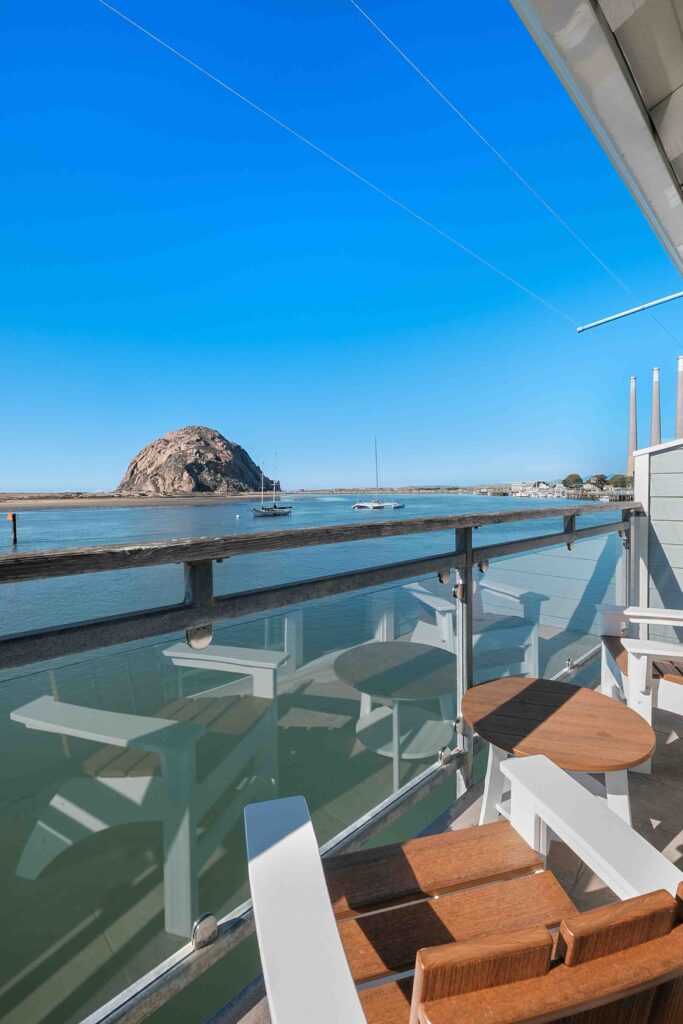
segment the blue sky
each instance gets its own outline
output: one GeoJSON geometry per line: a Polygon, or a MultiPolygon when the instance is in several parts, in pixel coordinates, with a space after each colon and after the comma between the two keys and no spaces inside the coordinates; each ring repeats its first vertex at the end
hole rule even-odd
{"type": "MultiPolygon", "coordinates": [[[[286,486],[361,485],[372,477],[372,437],[378,435],[385,484],[494,481],[624,469],[629,374],[639,377],[640,440],[648,442],[650,367],[660,365],[665,438],[673,427],[675,359],[683,349],[683,302],[657,313],[677,342],[644,315],[583,335],[239,102],[94,1],[5,0],[0,7],[1,171],[0,319],[2,380],[0,490],[115,487],[129,459],[149,440],[189,423],[210,425],[241,444],[270,471],[275,447],[286,486]]],[[[634,304],[395,54],[346,0],[234,0],[230,3],[122,0],[120,9],[582,323],[634,304]]],[[[501,0],[455,5],[437,0],[366,0],[365,8],[643,301],[681,288],[679,278],[624,186],[509,4],[501,0]]]]}

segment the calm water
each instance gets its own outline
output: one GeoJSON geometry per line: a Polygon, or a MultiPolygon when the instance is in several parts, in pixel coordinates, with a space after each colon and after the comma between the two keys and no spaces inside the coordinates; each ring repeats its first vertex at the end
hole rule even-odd
{"type": "MultiPolygon", "coordinates": [[[[262,520],[252,517],[252,501],[231,501],[221,505],[153,508],[129,508],[22,512],[19,517],[19,551],[76,547],[101,544],[248,533],[382,519],[495,511],[580,503],[461,495],[404,495],[405,508],[394,512],[354,512],[351,507],[360,495],[322,495],[291,498],[294,508],[291,519],[262,520]]],[[[1,635],[170,603],[182,600],[182,566],[161,566],[0,587],[0,631],[1,635]]],[[[226,593],[417,556],[452,548],[450,533],[437,533],[232,558],[215,567],[216,591],[226,593]]],[[[506,538],[552,532],[560,527],[557,519],[483,528],[475,532],[475,545],[506,538]]],[[[0,552],[11,551],[9,528],[0,532],[0,552]]],[[[619,516],[617,512],[586,517],[585,524],[619,516]]]]}

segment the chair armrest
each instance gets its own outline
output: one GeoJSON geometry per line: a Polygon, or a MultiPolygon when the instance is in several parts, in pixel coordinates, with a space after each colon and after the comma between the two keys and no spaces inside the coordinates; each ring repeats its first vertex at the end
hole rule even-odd
{"type": "Polygon", "coordinates": [[[503,761],[501,769],[511,783],[511,824],[534,849],[543,853],[545,829],[550,829],[623,900],[662,888],[675,896],[677,888],[683,880],[683,873],[600,800],[543,755],[503,761]]]}
{"type": "Polygon", "coordinates": [[[202,726],[158,718],[126,714],[96,709],[57,701],[52,696],[44,696],[10,712],[11,719],[29,728],[125,748],[130,747],[159,754],[189,747],[196,742],[207,730],[202,726]]]}
{"type": "Polygon", "coordinates": [[[422,603],[436,612],[443,614],[455,613],[455,605],[454,601],[431,593],[420,586],[420,584],[409,584],[404,586],[404,589],[422,603]]]}
{"type": "Polygon", "coordinates": [[[631,606],[624,609],[623,614],[627,621],[637,623],[663,624],[664,625],[683,626],[683,610],[631,606]]]}
{"type": "Polygon", "coordinates": [[[256,929],[272,1024],[366,1024],[333,914],[317,844],[306,802],[301,796],[248,805],[244,810],[249,876],[256,929]]]}
{"type": "Polygon", "coordinates": [[[289,659],[289,652],[226,646],[212,644],[200,651],[194,651],[187,643],[178,642],[162,652],[164,656],[170,657],[175,665],[191,665],[191,667],[203,667],[236,672],[252,668],[277,669],[289,659]]]}
{"type": "Polygon", "coordinates": [[[683,644],[661,640],[645,640],[625,638],[621,641],[624,647],[629,654],[675,660],[679,660],[683,659],[683,644]]]}
{"type": "Polygon", "coordinates": [[[513,586],[488,580],[484,577],[477,581],[477,586],[486,592],[520,604],[527,591],[513,586]]]}

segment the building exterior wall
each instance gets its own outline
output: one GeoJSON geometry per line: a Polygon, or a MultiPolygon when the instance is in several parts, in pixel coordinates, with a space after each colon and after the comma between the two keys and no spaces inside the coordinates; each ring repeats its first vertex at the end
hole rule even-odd
{"type": "MultiPolygon", "coordinates": [[[[640,524],[636,535],[641,545],[646,544],[647,555],[646,562],[641,558],[639,603],[655,608],[683,609],[683,441],[679,440],[650,450],[645,450],[636,456],[636,477],[635,498],[643,503],[648,518],[640,524]]],[[[683,641],[683,629],[663,626],[652,626],[649,634],[654,637],[683,641]]]]}

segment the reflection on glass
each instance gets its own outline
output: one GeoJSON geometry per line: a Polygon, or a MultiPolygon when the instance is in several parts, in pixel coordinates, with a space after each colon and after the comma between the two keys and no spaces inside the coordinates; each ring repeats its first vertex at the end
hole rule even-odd
{"type": "MultiPolygon", "coordinates": [[[[453,576],[446,586],[431,576],[364,593],[316,601],[278,613],[215,625],[212,645],[193,652],[180,636],[55,662],[43,670],[1,674],[3,743],[0,747],[0,866],[6,918],[14,922],[12,947],[0,962],[0,1016],[5,1024],[77,1021],[183,944],[198,913],[223,914],[247,897],[242,808],[253,800],[300,793],[306,796],[320,841],[331,838],[423,769],[446,743],[452,746],[457,645],[453,576]]],[[[473,605],[475,681],[503,675],[552,675],[594,644],[600,628],[598,605],[615,601],[618,538],[605,537],[576,544],[573,551],[555,548],[492,562],[486,574],[477,570],[473,605]]],[[[202,1020],[216,1009],[215,991],[203,998],[201,980],[193,990],[193,1013],[202,1020]]],[[[258,969],[243,958],[239,972],[228,972],[224,1000],[258,969]]],[[[428,802],[426,824],[453,800],[454,787],[445,783],[437,795],[443,807],[428,802]]]]}

